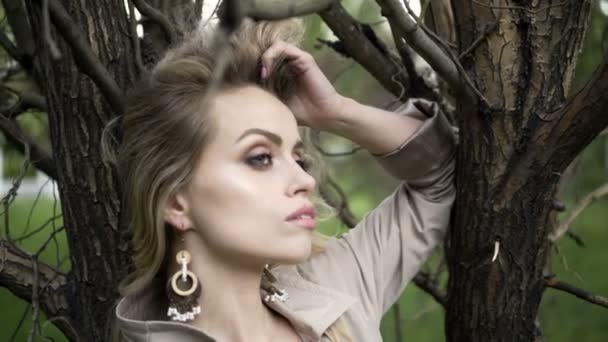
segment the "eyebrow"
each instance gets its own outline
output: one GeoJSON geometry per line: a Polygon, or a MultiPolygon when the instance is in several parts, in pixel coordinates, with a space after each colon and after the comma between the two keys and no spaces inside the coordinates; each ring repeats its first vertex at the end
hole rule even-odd
{"type": "MultiPolygon", "coordinates": [[[[263,129],[257,128],[250,128],[245,131],[236,141],[235,143],[243,139],[247,136],[252,134],[256,134],[264,136],[276,145],[280,147],[283,142],[282,138],[278,135],[272,132],[263,129]]],[[[298,140],[292,149],[300,149],[304,147],[302,140],[298,140]]]]}

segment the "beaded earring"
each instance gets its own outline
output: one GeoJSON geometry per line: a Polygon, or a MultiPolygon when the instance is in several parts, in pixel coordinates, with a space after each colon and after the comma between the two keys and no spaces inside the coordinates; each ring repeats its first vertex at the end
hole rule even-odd
{"type": "Polygon", "coordinates": [[[192,321],[202,311],[198,302],[200,296],[202,287],[196,275],[186,267],[191,262],[191,255],[187,250],[183,249],[176,253],[176,262],[182,267],[168,280],[166,289],[169,302],[169,307],[167,313],[171,320],[185,322],[192,321]]]}

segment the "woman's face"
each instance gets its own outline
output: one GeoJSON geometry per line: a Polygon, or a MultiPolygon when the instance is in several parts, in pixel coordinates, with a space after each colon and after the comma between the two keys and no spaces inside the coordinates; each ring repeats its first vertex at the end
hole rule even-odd
{"type": "Polygon", "coordinates": [[[205,148],[196,166],[191,184],[182,194],[186,216],[202,241],[203,247],[224,259],[230,257],[233,261],[258,264],[267,262],[296,263],[306,259],[310,253],[313,230],[286,220],[289,215],[304,206],[312,206],[309,197],[315,186],[315,180],[302,167],[303,151],[296,121],[289,108],[269,93],[255,86],[246,86],[221,93],[216,98],[210,113],[215,124],[214,137],[205,148]]]}

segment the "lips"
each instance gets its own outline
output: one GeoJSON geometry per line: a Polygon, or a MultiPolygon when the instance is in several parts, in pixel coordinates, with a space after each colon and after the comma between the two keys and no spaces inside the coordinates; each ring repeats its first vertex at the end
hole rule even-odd
{"type": "Polygon", "coordinates": [[[286,221],[309,229],[314,229],[316,225],[315,216],[315,208],[309,205],[305,205],[291,214],[286,218],[286,221]]]}

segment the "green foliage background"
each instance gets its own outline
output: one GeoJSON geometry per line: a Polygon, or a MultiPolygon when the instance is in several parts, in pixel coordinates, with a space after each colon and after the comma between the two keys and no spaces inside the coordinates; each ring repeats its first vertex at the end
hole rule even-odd
{"type": "MultiPolygon", "coordinates": [[[[597,294],[608,295],[608,277],[605,272],[608,261],[608,229],[605,225],[608,217],[608,201],[601,200],[590,206],[577,220],[571,229],[585,242],[585,247],[578,247],[572,239],[565,238],[558,242],[553,257],[554,272],[557,278],[597,294]]],[[[608,341],[608,310],[588,303],[566,294],[548,288],[541,304],[539,315],[546,342],[581,341],[608,341]]],[[[412,285],[407,287],[396,306],[387,313],[381,323],[381,330],[385,341],[397,341],[397,336],[401,336],[402,340],[422,342],[443,340],[443,309],[429,296],[412,285]]],[[[397,186],[397,181],[388,177],[366,152],[358,152],[352,156],[327,159],[330,172],[348,195],[350,206],[359,218],[372,209],[397,186]]],[[[378,106],[386,105],[391,99],[368,74],[350,60],[339,56],[327,48],[319,45],[317,38],[323,37],[331,39],[331,34],[318,17],[311,17],[307,19],[308,31],[305,47],[314,54],[318,62],[341,93],[378,106]]],[[[564,200],[568,209],[579,198],[608,180],[608,139],[601,136],[587,148],[574,176],[567,188],[564,200]]],[[[8,221],[13,238],[35,230],[43,225],[60,210],[59,204],[51,198],[43,197],[38,201],[32,197],[19,196],[10,208],[8,221]]],[[[15,297],[4,288],[0,288],[0,341],[25,341],[31,322],[31,309],[28,304],[15,297]],[[26,318],[19,324],[22,317],[26,318]]],[[[584,48],[580,58],[574,88],[580,88],[590,76],[602,57],[602,35],[608,24],[608,18],[595,7],[584,48]]],[[[344,2],[348,10],[362,22],[373,24],[378,35],[389,35],[380,23],[382,19],[378,9],[372,1],[351,0],[344,2]]],[[[59,264],[62,270],[69,271],[68,249],[65,235],[60,232],[42,253],[42,260],[52,264],[59,264]]],[[[49,146],[44,114],[30,113],[19,122],[44,146],[49,146]]],[[[23,248],[32,253],[36,252],[52,231],[63,226],[60,218],[36,234],[20,243],[23,248]]],[[[18,153],[11,152],[2,139],[5,166],[2,174],[9,179],[17,173],[23,162],[18,153]]],[[[42,319],[40,340],[63,341],[64,337],[51,323],[42,319]]],[[[330,151],[343,151],[350,148],[349,141],[330,135],[323,135],[323,143],[330,151]]],[[[328,234],[339,234],[346,229],[334,219],[321,224],[320,230],[328,234]]],[[[436,269],[441,259],[439,252],[429,260],[425,268],[431,271],[436,269]]],[[[0,231],[4,234],[5,224],[3,218],[0,222],[0,231]]],[[[0,51],[0,61],[7,61],[4,51],[0,51]]],[[[445,272],[439,279],[445,285],[446,277],[445,272]]],[[[17,88],[31,86],[24,81],[17,88]]]]}

